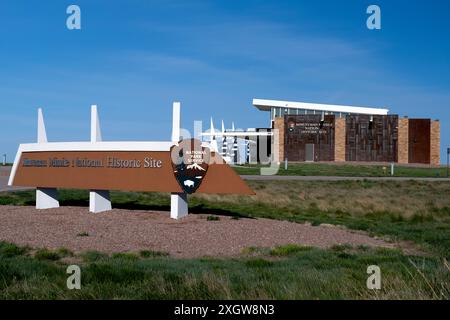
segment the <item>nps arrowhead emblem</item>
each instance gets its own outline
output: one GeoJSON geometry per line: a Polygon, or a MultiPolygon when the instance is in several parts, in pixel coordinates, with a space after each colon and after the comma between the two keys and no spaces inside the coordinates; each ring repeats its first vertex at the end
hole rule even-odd
{"type": "Polygon", "coordinates": [[[207,172],[210,158],[210,152],[209,148],[201,147],[201,141],[195,139],[181,140],[177,145],[172,146],[171,150],[172,164],[174,174],[176,179],[183,190],[185,192],[189,194],[194,193],[198,188],[202,182],[207,172]]]}

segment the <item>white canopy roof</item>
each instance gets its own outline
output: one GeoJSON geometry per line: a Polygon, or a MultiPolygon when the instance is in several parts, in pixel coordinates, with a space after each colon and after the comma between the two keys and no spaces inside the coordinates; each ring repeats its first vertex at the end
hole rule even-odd
{"type": "Polygon", "coordinates": [[[265,111],[270,111],[274,107],[278,107],[290,109],[299,109],[320,111],[342,113],[364,114],[375,115],[387,115],[389,111],[388,109],[380,108],[371,108],[365,107],[347,106],[337,105],[321,104],[313,103],[295,102],[275,100],[253,99],[253,105],[260,110],[265,111]]]}

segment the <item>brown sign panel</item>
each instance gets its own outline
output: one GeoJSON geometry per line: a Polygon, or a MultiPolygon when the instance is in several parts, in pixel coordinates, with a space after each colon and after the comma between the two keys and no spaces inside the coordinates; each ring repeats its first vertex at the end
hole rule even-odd
{"type": "MultiPolygon", "coordinates": [[[[100,190],[112,190],[158,192],[185,192],[175,177],[170,151],[48,151],[39,152],[26,152],[22,153],[13,182],[13,186],[19,186],[49,188],[66,188],[100,190]]],[[[196,191],[199,193],[238,194],[253,195],[254,193],[238,175],[225,162],[217,163],[211,162],[196,191]]],[[[215,153],[211,153],[211,159],[221,157],[215,153]]]]}

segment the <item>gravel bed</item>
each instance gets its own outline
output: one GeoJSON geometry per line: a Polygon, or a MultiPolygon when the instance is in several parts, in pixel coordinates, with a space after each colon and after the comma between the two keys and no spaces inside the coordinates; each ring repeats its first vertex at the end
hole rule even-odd
{"type": "Polygon", "coordinates": [[[88,212],[88,208],[80,207],[64,207],[46,210],[37,210],[33,207],[7,206],[0,206],[0,240],[12,242],[21,245],[28,245],[34,248],[46,248],[53,249],[64,247],[76,252],[95,250],[108,253],[147,250],[164,251],[175,257],[187,258],[208,256],[221,257],[238,256],[244,248],[252,246],[259,247],[273,247],[278,245],[295,244],[325,248],[339,244],[362,245],[382,247],[395,247],[392,243],[372,238],[362,232],[353,232],[342,228],[326,226],[318,226],[266,219],[251,219],[243,218],[236,220],[226,216],[220,216],[220,221],[207,221],[207,215],[193,214],[181,220],[170,219],[168,212],[162,212],[115,209],[109,212],[94,214],[88,212]]]}

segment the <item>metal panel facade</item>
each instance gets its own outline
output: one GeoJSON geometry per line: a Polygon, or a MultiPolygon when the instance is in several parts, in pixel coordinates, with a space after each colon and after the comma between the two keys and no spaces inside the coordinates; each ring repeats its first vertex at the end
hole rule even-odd
{"type": "Polygon", "coordinates": [[[397,162],[398,122],[398,115],[386,116],[351,115],[346,117],[346,161],[389,162],[397,162]]]}

